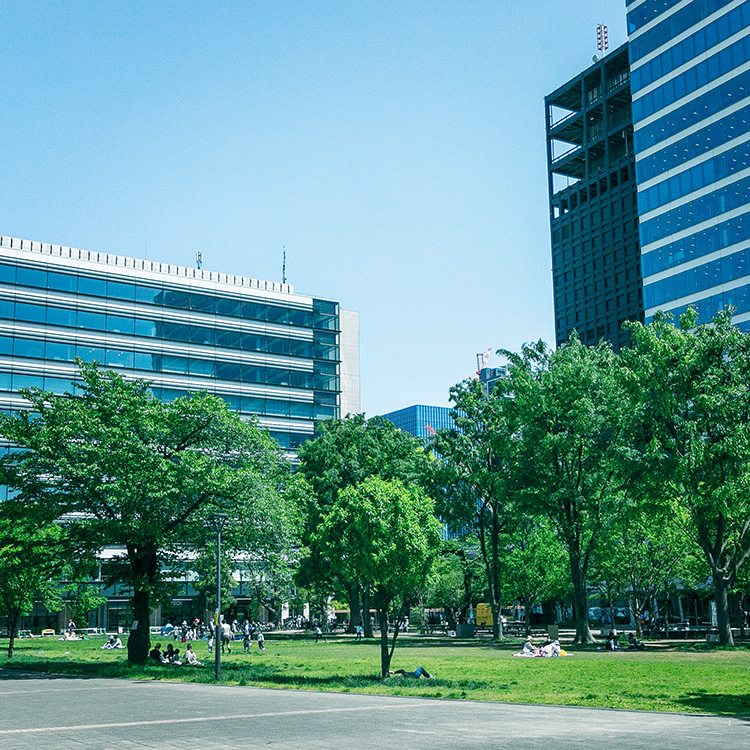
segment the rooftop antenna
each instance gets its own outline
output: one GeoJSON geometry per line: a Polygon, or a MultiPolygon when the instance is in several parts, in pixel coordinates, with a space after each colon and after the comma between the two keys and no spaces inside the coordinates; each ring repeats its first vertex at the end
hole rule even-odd
{"type": "Polygon", "coordinates": [[[202,267],[202,262],[203,260],[201,251],[197,251],[196,254],[196,266],[199,271],[202,267]]]}
{"type": "Polygon", "coordinates": [[[609,47],[608,34],[608,28],[605,24],[601,23],[597,27],[597,48],[601,54],[602,58],[606,54],[609,47]]]}
{"type": "Polygon", "coordinates": [[[283,246],[283,250],[282,273],[282,284],[286,284],[287,282],[286,271],[286,257],[285,246],[283,246]]]}

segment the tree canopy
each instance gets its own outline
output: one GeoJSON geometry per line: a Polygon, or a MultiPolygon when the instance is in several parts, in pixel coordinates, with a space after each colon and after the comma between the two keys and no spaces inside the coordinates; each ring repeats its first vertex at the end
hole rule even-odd
{"type": "Polygon", "coordinates": [[[668,317],[659,316],[649,325],[631,324],[630,329],[633,347],[623,356],[632,374],[631,396],[642,422],[644,450],[650,457],[663,491],[686,511],[691,522],[689,534],[701,550],[710,569],[715,592],[720,641],[732,644],[727,595],[750,558],[750,336],[732,324],[730,311],[720,312],[710,325],[697,325],[697,315],[690,309],[676,327],[668,317]]]}
{"type": "Polygon", "coordinates": [[[228,529],[247,546],[269,536],[269,529],[288,516],[283,503],[289,472],[277,446],[263,430],[231,413],[222,399],[202,392],[165,403],[153,397],[145,380],[128,381],[117,373],[100,370],[97,365],[79,363],[81,381],[77,381],[75,394],[57,395],[32,388],[23,392],[30,405],[27,410],[1,418],[0,433],[23,450],[0,459],[0,476],[17,493],[14,502],[25,510],[32,508],[48,520],[65,519],[70,536],[82,553],[94,554],[106,547],[122,549],[109,568],[111,575],[131,587],[135,623],[128,642],[128,657],[139,664],[146,661],[149,645],[149,617],[151,606],[167,588],[171,570],[184,566],[190,549],[200,549],[214,538],[207,525],[212,512],[228,513],[228,529]]]}
{"type": "MultiPolygon", "coordinates": [[[[299,471],[309,486],[306,509],[305,548],[297,578],[300,585],[316,593],[318,598],[342,593],[349,603],[351,631],[360,620],[360,610],[369,611],[369,589],[361,583],[355,571],[342,563],[332,567],[320,560],[320,551],[317,546],[315,532],[320,523],[345,489],[356,486],[368,478],[373,476],[388,480],[396,478],[407,484],[421,481],[428,458],[419,440],[394,426],[392,422],[382,417],[365,418],[361,413],[340,419],[324,421],[319,425],[319,437],[303,444],[299,451],[299,471]]],[[[369,617],[365,617],[363,623],[367,637],[372,635],[369,617]]]]}
{"type": "Polygon", "coordinates": [[[381,644],[381,675],[388,678],[390,664],[407,602],[418,587],[424,586],[440,545],[440,525],[435,516],[433,501],[416,485],[407,486],[397,479],[387,481],[377,477],[369,477],[355,487],[344,489],[324,518],[316,533],[316,544],[331,566],[345,564],[368,585],[379,617],[381,644]],[[389,614],[395,604],[394,637],[389,647],[389,614]]]}

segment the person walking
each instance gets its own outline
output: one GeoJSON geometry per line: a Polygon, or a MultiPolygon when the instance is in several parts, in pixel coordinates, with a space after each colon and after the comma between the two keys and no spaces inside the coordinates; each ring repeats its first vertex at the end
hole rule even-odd
{"type": "Polygon", "coordinates": [[[315,642],[317,643],[321,637],[323,641],[327,643],[327,640],[321,629],[319,625],[316,625],[315,632],[315,642]]]}
{"type": "Polygon", "coordinates": [[[257,638],[258,648],[259,652],[263,652],[265,650],[264,641],[264,636],[262,630],[259,628],[257,632],[257,638]]]}
{"type": "Polygon", "coordinates": [[[221,623],[221,647],[222,653],[225,653],[225,648],[228,653],[231,653],[231,646],[233,638],[232,630],[230,624],[226,622],[221,623]]]}

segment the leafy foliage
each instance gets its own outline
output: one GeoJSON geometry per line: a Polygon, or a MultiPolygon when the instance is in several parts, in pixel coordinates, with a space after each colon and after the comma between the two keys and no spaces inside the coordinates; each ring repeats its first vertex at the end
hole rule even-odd
{"type": "Polygon", "coordinates": [[[289,472],[275,443],[261,429],[231,413],[222,399],[203,393],[164,403],[153,397],[145,380],[126,381],[121,375],[79,362],[81,382],[77,384],[77,395],[56,395],[36,389],[24,390],[30,410],[3,417],[0,426],[2,435],[26,451],[0,459],[1,479],[18,493],[18,502],[35,508],[48,519],[69,518],[69,534],[83,554],[94,554],[106,546],[123,548],[108,570],[113,577],[129,585],[133,592],[133,610],[137,625],[128,641],[129,657],[140,664],[146,659],[149,645],[148,620],[151,604],[168,590],[168,573],[185,565],[189,550],[211,542],[208,519],[213,512],[227,513],[234,532],[247,545],[267,536],[267,527],[282,516],[282,494],[289,472]]]}
{"type": "Polygon", "coordinates": [[[731,312],[718,313],[711,325],[696,326],[697,316],[692,309],[681,318],[679,327],[674,326],[669,318],[660,315],[648,326],[634,324],[630,327],[633,349],[624,356],[632,376],[631,389],[641,420],[645,446],[664,491],[686,511],[691,522],[691,536],[700,548],[711,571],[715,592],[721,643],[732,643],[727,594],[750,557],[750,337],[731,324],[731,312]]]}
{"type": "Polygon", "coordinates": [[[38,601],[51,610],[60,609],[62,603],[54,579],[65,565],[64,550],[61,542],[62,530],[55,524],[40,524],[33,517],[9,513],[9,508],[5,507],[0,518],[0,611],[7,619],[9,631],[8,656],[12,658],[19,618],[33,609],[34,603],[38,601]]]}
{"type": "Polygon", "coordinates": [[[381,633],[381,675],[387,676],[401,621],[408,601],[417,588],[424,585],[440,545],[440,525],[434,515],[434,504],[417,485],[406,486],[397,479],[387,481],[377,477],[370,477],[357,486],[342,491],[316,532],[316,544],[331,565],[343,565],[352,570],[368,585],[379,616],[381,633]],[[397,607],[393,640],[389,649],[388,641],[389,613],[395,602],[397,607]]]}

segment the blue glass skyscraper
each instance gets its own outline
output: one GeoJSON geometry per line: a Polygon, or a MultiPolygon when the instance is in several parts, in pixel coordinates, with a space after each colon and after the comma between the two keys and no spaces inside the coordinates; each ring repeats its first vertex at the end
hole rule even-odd
{"type": "Polygon", "coordinates": [[[647,322],[659,308],[680,315],[690,305],[698,311],[701,322],[709,321],[717,310],[731,304],[736,310],[735,323],[750,329],[750,1],[708,0],[632,0],[627,7],[638,208],[645,315],[647,322]]]}

